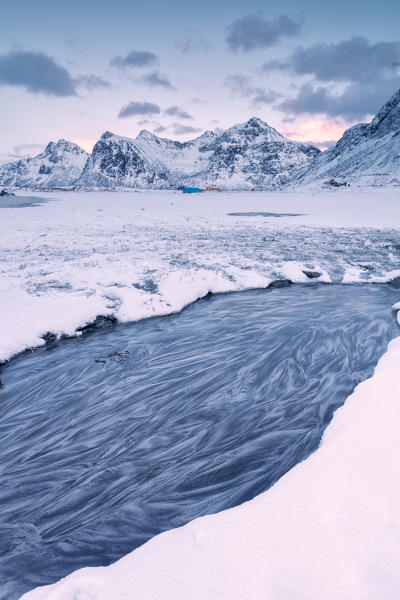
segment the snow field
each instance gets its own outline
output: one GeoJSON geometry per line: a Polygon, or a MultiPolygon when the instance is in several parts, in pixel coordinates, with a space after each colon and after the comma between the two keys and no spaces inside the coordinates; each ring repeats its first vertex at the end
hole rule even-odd
{"type": "Polygon", "coordinates": [[[400,231],[394,228],[400,221],[400,204],[395,190],[347,190],[338,193],[309,191],[298,193],[234,193],[202,194],[188,199],[179,192],[59,193],[45,195],[55,200],[37,207],[0,210],[0,292],[1,318],[0,360],[6,360],[21,351],[44,343],[42,336],[50,331],[58,335],[73,335],[76,329],[94,320],[97,315],[114,315],[119,321],[128,321],[175,312],[207,293],[227,292],[267,286],[275,280],[311,281],[303,271],[319,272],[318,281],[351,283],[388,281],[400,275],[400,231]],[[294,217],[230,216],[232,212],[304,213],[294,217]]]}

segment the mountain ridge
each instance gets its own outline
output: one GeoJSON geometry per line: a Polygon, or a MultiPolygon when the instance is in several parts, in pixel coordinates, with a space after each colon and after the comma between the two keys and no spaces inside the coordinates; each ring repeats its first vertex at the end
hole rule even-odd
{"type": "Polygon", "coordinates": [[[76,144],[62,140],[56,143],[50,142],[43,153],[33,158],[7,164],[0,167],[0,181],[2,185],[33,186],[45,189],[52,186],[82,189],[119,188],[169,189],[187,185],[203,186],[212,184],[231,189],[274,188],[286,182],[293,167],[305,166],[319,151],[316,147],[287,139],[275,129],[260,119],[252,116],[247,122],[234,125],[220,134],[207,130],[194,139],[183,142],[160,137],[147,130],[141,130],[135,139],[107,131],[102,134],[89,156],[83,149],[75,150],[76,155],[86,158],[80,162],[81,171],[67,174],[66,170],[72,167],[70,158],[71,148],[79,148],[76,144]],[[59,155],[59,178],[51,177],[46,178],[49,160],[47,156],[55,147],[64,147],[69,160],[65,160],[59,155]]]}
{"type": "Polygon", "coordinates": [[[109,131],[104,132],[96,143],[90,155],[77,145],[64,139],[49,143],[43,152],[37,156],[0,166],[0,185],[41,188],[61,187],[85,190],[130,188],[151,189],[173,189],[188,185],[198,187],[213,185],[227,190],[272,189],[313,183],[332,178],[345,179],[360,185],[400,185],[400,89],[381,108],[370,123],[361,123],[348,128],[334,146],[322,153],[315,146],[288,139],[267,123],[256,117],[235,125],[220,133],[207,130],[194,139],[183,142],[161,137],[143,128],[135,138],[117,135],[109,131]]]}

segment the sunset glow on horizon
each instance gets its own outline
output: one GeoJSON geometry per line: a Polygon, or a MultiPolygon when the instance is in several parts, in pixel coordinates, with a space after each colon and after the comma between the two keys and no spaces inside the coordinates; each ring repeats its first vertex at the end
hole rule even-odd
{"type": "Polygon", "coordinates": [[[322,150],[327,149],[328,145],[326,145],[327,141],[331,143],[340,139],[346,129],[352,125],[352,123],[343,124],[339,124],[332,121],[325,121],[321,119],[310,119],[296,125],[295,128],[281,131],[283,134],[290,139],[302,142],[312,142],[322,150]]]}
{"type": "Polygon", "coordinates": [[[76,138],[72,140],[72,141],[83,149],[90,154],[92,151],[94,146],[98,140],[89,138],[76,138]]]}

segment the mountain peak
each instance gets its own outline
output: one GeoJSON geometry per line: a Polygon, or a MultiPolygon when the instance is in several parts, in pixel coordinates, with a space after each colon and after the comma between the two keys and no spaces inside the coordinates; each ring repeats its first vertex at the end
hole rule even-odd
{"type": "Polygon", "coordinates": [[[145,139],[152,140],[159,139],[157,135],[153,133],[148,130],[144,129],[142,129],[137,136],[136,139],[145,139]]]}
{"type": "Polygon", "coordinates": [[[44,150],[44,154],[51,154],[55,152],[59,154],[63,152],[79,152],[87,154],[80,146],[71,141],[61,138],[56,142],[52,141],[48,143],[44,150]]]}
{"type": "Polygon", "coordinates": [[[270,126],[265,122],[259,118],[257,117],[252,117],[244,124],[247,126],[254,127],[269,128],[270,126]]]}
{"type": "Polygon", "coordinates": [[[256,117],[252,117],[247,121],[233,126],[221,134],[221,139],[225,141],[230,140],[236,143],[241,140],[248,144],[267,142],[285,142],[289,143],[289,140],[282,135],[275,129],[267,123],[256,117]]]}
{"type": "Polygon", "coordinates": [[[115,136],[117,135],[107,130],[101,135],[100,139],[102,140],[106,140],[113,137],[117,137],[115,136]]]}
{"type": "Polygon", "coordinates": [[[385,133],[391,131],[400,129],[400,88],[381,108],[370,124],[368,129],[373,133],[380,132],[385,133]]]}

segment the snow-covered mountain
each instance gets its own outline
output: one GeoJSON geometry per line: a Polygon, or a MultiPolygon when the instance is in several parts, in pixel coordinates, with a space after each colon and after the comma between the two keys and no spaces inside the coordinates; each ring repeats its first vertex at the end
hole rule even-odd
{"type": "Polygon", "coordinates": [[[87,160],[81,176],[77,182],[76,186],[89,188],[98,187],[126,187],[159,189],[175,187],[181,183],[184,178],[194,171],[204,169],[208,154],[203,151],[204,146],[216,137],[214,133],[208,131],[195,140],[183,143],[159,137],[143,129],[135,139],[119,136],[109,132],[105,132],[94,146],[92,154],[87,160]]]}
{"type": "Polygon", "coordinates": [[[81,148],[76,144],[68,141],[64,139],[60,139],[57,143],[51,142],[47,145],[44,151],[35,157],[20,160],[0,166],[0,184],[6,186],[23,186],[44,188],[53,187],[67,187],[72,185],[79,177],[89,155],[81,148]]]}
{"type": "Polygon", "coordinates": [[[329,178],[345,179],[351,182],[366,185],[392,185],[400,184],[400,91],[399,89],[379,111],[370,124],[361,123],[346,130],[342,137],[334,147],[318,155],[309,165],[305,172],[298,171],[293,178],[293,183],[306,183],[329,178]]]}
{"type": "Polygon", "coordinates": [[[116,188],[170,189],[184,185],[197,186],[217,186],[226,189],[272,189],[286,184],[295,185],[332,178],[345,179],[351,182],[368,185],[381,185],[400,184],[400,89],[381,109],[371,123],[356,125],[348,129],[334,147],[322,153],[314,146],[292,141],[258,118],[252,118],[245,123],[236,125],[219,134],[208,130],[197,138],[183,143],[163,138],[144,130],[134,139],[105,132],[95,145],[90,156],[77,145],[65,140],[48,144],[44,152],[36,157],[0,166],[0,185],[48,188],[53,187],[74,187],[79,189],[116,188]]]}
{"type": "Polygon", "coordinates": [[[271,188],[286,182],[292,169],[306,166],[315,155],[319,153],[318,148],[289,140],[259,119],[253,118],[244,124],[236,125],[219,135],[209,130],[196,139],[184,143],[161,138],[143,129],[135,140],[106,132],[95,146],[76,185],[84,188],[103,187],[112,187],[169,188],[181,185],[216,185],[229,189],[271,188]]]}
{"type": "Polygon", "coordinates": [[[305,167],[319,151],[313,146],[290,141],[260,119],[253,118],[245,123],[234,126],[219,135],[211,131],[207,131],[197,138],[183,143],[159,137],[143,129],[135,139],[105,132],[95,145],[90,156],[74,144],[61,140],[56,144],[49,144],[44,153],[34,158],[5,165],[0,168],[0,184],[44,187],[57,187],[72,186],[83,189],[128,187],[133,188],[168,189],[184,185],[204,186],[214,185],[229,189],[273,188],[287,181],[293,168],[305,167]]]}
{"type": "Polygon", "coordinates": [[[260,119],[252,118],[246,123],[233,126],[217,137],[210,146],[211,152],[206,170],[194,177],[195,183],[204,184],[211,182],[223,187],[231,188],[274,188],[288,181],[291,171],[295,168],[305,168],[308,164],[320,151],[314,146],[293,141],[286,138],[260,119]]]}

